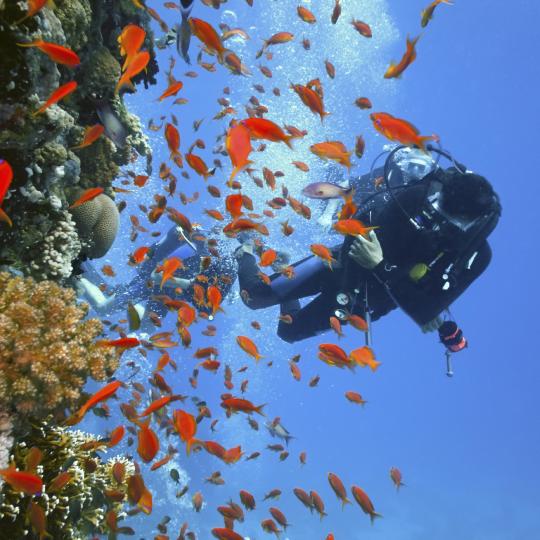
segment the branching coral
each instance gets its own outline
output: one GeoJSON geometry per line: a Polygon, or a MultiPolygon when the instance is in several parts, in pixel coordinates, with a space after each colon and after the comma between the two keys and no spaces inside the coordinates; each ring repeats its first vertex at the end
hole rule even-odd
{"type": "MultiPolygon", "coordinates": [[[[105,462],[97,455],[93,448],[97,440],[94,436],[78,431],[71,431],[44,423],[39,426],[32,426],[28,434],[15,445],[12,454],[12,463],[20,470],[25,469],[27,457],[32,446],[38,448],[43,454],[42,460],[36,471],[43,479],[44,491],[41,495],[31,498],[33,502],[41,506],[46,516],[46,531],[56,540],[75,540],[88,538],[90,534],[107,532],[104,516],[110,509],[123,517],[122,509],[126,491],[126,482],[117,482],[112,475],[113,464],[122,462],[126,479],[134,473],[134,463],[127,459],[117,456],[105,462]],[[51,481],[55,479],[60,472],[68,472],[71,480],[58,491],[51,488],[51,481]],[[111,492],[116,495],[112,498],[105,495],[111,492]]],[[[0,507],[1,537],[13,539],[26,537],[23,531],[31,529],[26,522],[29,496],[14,491],[8,484],[4,484],[0,496],[0,507]]]]}
{"type": "Polygon", "coordinates": [[[66,407],[75,405],[80,396],[81,390],[88,376],[100,381],[110,376],[118,366],[118,360],[115,353],[96,345],[93,340],[102,332],[102,323],[97,319],[83,320],[89,307],[85,304],[77,304],[74,290],[62,288],[52,281],[35,282],[32,278],[14,277],[5,272],[0,274],[0,408],[18,415],[30,415],[38,418],[50,413],[58,413],[66,407]]]}

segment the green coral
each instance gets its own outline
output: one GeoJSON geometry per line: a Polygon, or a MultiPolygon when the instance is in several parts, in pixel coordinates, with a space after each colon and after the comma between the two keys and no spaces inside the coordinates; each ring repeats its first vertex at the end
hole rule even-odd
{"type": "Polygon", "coordinates": [[[90,146],[79,151],[79,155],[81,166],[80,186],[85,188],[98,186],[106,188],[110,185],[117,175],[119,168],[115,161],[115,147],[111,141],[105,137],[101,137],[97,141],[90,146]]]}
{"type": "Polygon", "coordinates": [[[123,457],[117,456],[105,462],[95,451],[96,444],[101,451],[106,444],[99,445],[98,439],[94,436],[80,431],[71,431],[45,422],[40,425],[30,425],[29,431],[15,446],[12,451],[12,462],[20,471],[26,467],[26,459],[32,446],[38,448],[43,454],[41,463],[37,467],[36,473],[43,479],[44,489],[42,494],[33,497],[14,491],[9,484],[3,484],[0,496],[0,527],[2,538],[18,539],[26,537],[25,531],[31,528],[27,522],[27,508],[30,500],[42,507],[46,515],[46,531],[56,540],[85,540],[91,535],[109,533],[104,517],[108,511],[122,513],[126,491],[125,482],[119,483],[113,478],[112,471],[113,465],[119,461],[123,464],[126,478],[134,474],[135,468],[133,462],[123,457]],[[62,472],[68,472],[72,478],[59,492],[52,492],[50,484],[62,472]],[[110,490],[116,492],[115,502],[105,494],[110,490]]]}
{"type": "Polygon", "coordinates": [[[121,74],[121,68],[119,63],[116,59],[106,47],[100,47],[95,50],[85,63],[79,93],[79,97],[96,96],[103,97],[112,95],[112,94],[121,74]]]}
{"type": "Polygon", "coordinates": [[[32,278],[15,277],[6,272],[0,272],[0,409],[20,417],[30,416],[40,418],[54,413],[62,417],[65,407],[75,407],[80,401],[82,388],[89,376],[101,382],[111,376],[118,366],[118,359],[116,353],[95,343],[95,338],[101,334],[103,327],[99,319],[84,320],[88,310],[88,304],[77,304],[74,290],[61,287],[52,281],[35,282],[32,278]]]}
{"type": "Polygon", "coordinates": [[[62,24],[62,27],[66,37],[66,41],[69,42],[72,48],[77,51],[81,49],[88,41],[90,27],[92,16],[91,8],[88,1],[72,0],[56,0],[54,12],[62,24]]]}
{"type": "Polygon", "coordinates": [[[68,152],[65,146],[53,141],[50,141],[37,148],[34,154],[35,158],[35,162],[39,165],[42,165],[48,163],[53,166],[58,166],[64,164],[68,157],[68,152]]]}

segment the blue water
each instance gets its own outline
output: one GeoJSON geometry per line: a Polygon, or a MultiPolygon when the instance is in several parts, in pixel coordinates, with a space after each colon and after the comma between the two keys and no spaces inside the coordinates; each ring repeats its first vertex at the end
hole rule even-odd
{"type": "MultiPolygon", "coordinates": [[[[373,539],[406,540],[532,540],[540,537],[538,457],[540,450],[536,305],[538,298],[537,201],[540,194],[536,173],[539,65],[538,3],[522,1],[457,1],[455,6],[440,6],[419,41],[417,59],[399,80],[382,79],[389,61],[402,58],[406,36],[420,33],[420,12],[428,2],[343,1],[343,13],[337,25],[329,24],[333,1],[303,2],[319,19],[310,27],[296,16],[297,1],[255,0],[253,9],[241,0],[230,0],[219,12],[197,3],[193,14],[216,25],[221,21],[246,30],[252,39],[227,42],[252,71],[252,77],[231,76],[222,65],[212,74],[178,60],[173,72],[185,85],[179,95],[190,99],[186,106],[154,101],[167,86],[164,73],[175,47],[159,52],[159,84],[127,98],[130,108],[144,120],[174,113],[179,119],[182,152],[199,136],[207,143],[207,151],[195,150],[210,166],[215,138],[229,122],[210,120],[221,108],[216,101],[225,85],[231,87],[231,105],[244,117],[243,105],[253,93],[270,109],[267,118],[308,130],[309,135],[291,150],[271,142],[266,152],[256,155],[257,165],[285,171],[284,181],[294,197],[308,182],[324,179],[324,166],[307,149],[312,143],[337,138],[352,148],[356,134],[366,138],[366,155],[355,163],[354,173],[364,173],[386,142],[372,128],[368,112],[355,108],[353,100],[368,95],[377,111],[386,111],[413,122],[424,134],[439,133],[443,144],[462,162],[491,181],[502,200],[503,216],[490,241],[494,255],[490,267],[451,308],[471,345],[454,359],[455,377],[446,378],[443,351],[434,334],[424,335],[407,316],[396,310],[373,326],[374,350],[382,364],[376,373],[359,369],[356,374],[329,367],[316,358],[319,343],[337,341],[331,333],[290,346],[276,338],[277,308],[252,312],[239,300],[237,284],[217,318],[218,334],[214,339],[200,335],[205,321],[194,327],[192,348],[173,352],[180,369],[166,376],[175,391],[205,399],[218,423],[214,434],[205,420],[198,435],[229,447],[241,444],[246,455],[261,450],[261,458],[228,466],[203,452],[186,457],[183,448],[170,464],[153,473],[143,465],[144,476],[154,496],[154,513],[127,519],[141,537],[152,538],[163,515],[172,516],[168,531],[173,539],[185,520],[202,540],[224,522],[215,509],[244,488],[254,494],[258,505],[235,530],[251,540],[268,537],[259,525],[273,505],[281,509],[293,525],[281,537],[293,540],[324,539],[330,531],[340,540],[373,539]],[[265,403],[269,419],[279,416],[293,436],[285,462],[264,447],[274,442],[264,428],[253,432],[242,414],[227,420],[219,405],[224,373],[200,372],[198,389],[193,391],[187,381],[196,362],[192,352],[205,344],[219,347],[221,361],[236,369],[248,364],[248,372],[234,375],[235,393],[244,377],[250,380],[246,397],[257,404],[265,403]],[[365,489],[382,517],[373,524],[354,502],[342,510],[326,479],[329,471],[339,475],[348,489],[353,483],[365,489]],[[302,83],[319,76],[325,90],[325,107],[331,112],[322,125],[288,88],[289,82],[302,83]],[[274,47],[271,63],[253,58],[264,38],[284,29],[296,35],[293,43],[274,47]],[[322,520],[304,508],[292,493],[294,486],[319,492],[329,515],[322,520]],[[254,338],[265,358],[257,365],[235,345],[238,333],[254,338]],[[169,473],[171,466],[183,471],[190,487],[187,495],[178,500],[169,473]],[[371,24],[372,40],[360,37],[349,24],[352,15],[371,24]],[[400,468],[406,485],[398,494],[389,477],[390,467],[400,468]],[[300,352],[301,382],[292,379],[287,360],[300,352]],[[343,393],[356,390],[369,402],[362,408],[347,402],[343,393]],[[199,515],[191,509],[190,495],[201,490],[206,503],[199,515]],[[203,479],[219,469],[226,482],[223,487],[206,484],[203,479]],[[327,57],[336,66],[336,80],[327,78],[323,62],[327,57]],[[276,487],[283,491],[279,500],[262,502],[263,495],[276,487]],[[309,175],[299,172],[289,162],[301,160],[312,166],[309,175]],[[271,67],[275,77],[266,80],[256,67],[260,62],[271,67]],[[199,133],[192,133],[192,121],[205,117],[199,133]],[[300,43],[303,35],[311,40],[311,51],[304,51],[300,43]],[[315,389],[307,384],[316,373],[322,378],[315,389]],[[250,85],[263,84],[267,92],[260,96],[250,85]],[[307,465],[300,466],[298,454],[307,451],[307,465]],[[183,76],[192,68],[200,74],[195,80],[183,76]],[[261,332],[249,326],[252,319],[261,322],[261,332]],[[279,99],[270,92],[275,85],[282,90],[279,99]]],[[[271,226],[270,246],[290,250],[298,258],[307,255],[312,242],[339,242],[316,224],[322,207],[309,201],[314,215],[309,222],[284,209],[271,226]],[[277,223],[288,217],[297,231],[285,242],[277,223]]],[[[136,194],[118,197],[129,202],[122,216],[122,231],[110,253],[99,263],[112,263],[125,280],[134,272],[123,263],[136,246],[151,244],[150,236],[129,242],[129,214],[141,215],[136,204],[151,204],[154,193],[163,193],[163,182],[156,175],[136,194]]],[[[207,227],[215,224],[201,209],[217,207],[199,176],[185,180],[179,176],[178,191],[202,195],[197,203],[183,207],[176,196],[174,206],[207,227]]],[[[148,132],[154,155],[154,171],[169,156],[162,133],[148,132]]],[[[271,195],[240,175],[245,190],[260,210],[271,195]]],[[[363,345],[363,335],[348,327],[340,345],[347,350],[363,345]]],[[[89,418],[84,428],[103,431],[125,421],[117,413],[107,424],[89,418]]],[[[226,168],[209,181],[224,191],[229,159],[219,156],[226,168]]],[[[147,376],[151,369],[136,352],[122,356],[142,364],[147,376]]],[[[170,24],[176,12],[155,6],[170,24]]],[[[164,217],[153,229],[165,232],[171,223],[164,217]]],[[[194,61],[200,43],[193,37],[190,54],[194,61]]],[[[119,446],[119,450],[134,454],[136,447],[119,446]]],[[[149,353],[153,366],[159,354],[149,353]]],[[[225,250],[237,247],[230,239],[225,250]]],[[[172,317],[163,326],[175,327],[172,317]]],[[[193,403],[184,407],[195,414],[193,403]]]]}

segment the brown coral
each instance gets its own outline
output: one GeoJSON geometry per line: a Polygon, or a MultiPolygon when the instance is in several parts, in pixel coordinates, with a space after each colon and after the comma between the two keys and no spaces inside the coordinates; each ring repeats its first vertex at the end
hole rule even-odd
{"type": "Polygon", "coordinates": [[[74,290],[63,288],[51,281],[36,282],[31,278],[16,277],[4,272],[0,274],[0,408],[21,415],[40,417],[50,413],[60,413],[64,408],[75,406],[88,375],[101,382],[112,374],[119,364],[115,353],[95,345],[94,340],[102,331],[102,323],[97,319],[84,320],[88,310],[87,304],[77,304],[74,290]]]}

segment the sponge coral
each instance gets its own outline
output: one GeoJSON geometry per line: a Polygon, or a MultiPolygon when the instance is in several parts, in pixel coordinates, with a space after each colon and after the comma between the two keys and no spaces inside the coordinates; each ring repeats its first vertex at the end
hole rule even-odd
{"type": "Polygon", "coordinates": [[[102,331],[102,323],[97,319],[84,320],[88,310],[88,304],[77,304],[75,293],[72,289],[66,289],[50,281],[36,282],[31,278],[15,277],[8,273],[0,272],[0,409],[23,416],[41,417],[50,413],[59,413],[66,407],[76,406],[81,390],[88,376],[99,381],[109,378],[118,366],[117,353],[95,345],[94,340],[102,331]]]}
{"type": "MultiPolygon", "coordinates": [[[[111,533],[105,519],[106,512],[112,511],[122,520],[127,489],[126,481],[118,482],[113,473],[114,463],[120,463],[126,479],[135,473],[134,462],[118,455],[106,462],[96,453],[95,446],[100,443],[95,436],[79,431],[72,431],[45,423],[30,426],[30,431],[13,447],[11,463],[19,470],[25,470],[31,449],[38,448],[43,456],[35,471],[43,480],[43,493],[31,500],[41,507],[46,517],[45,530],[55,540],[82,540],[96,534],[111,533]],[[52,482],[62,472],[68,473],[70,480],[59,489],[53,489],[52,482]]],[[[13,539],[30,537],[27,532],[31,527],[28,521],[28,495],[15,491],[5,482],[0,491],[0,516],[1,528],[0,537],[13,539]]]]}

